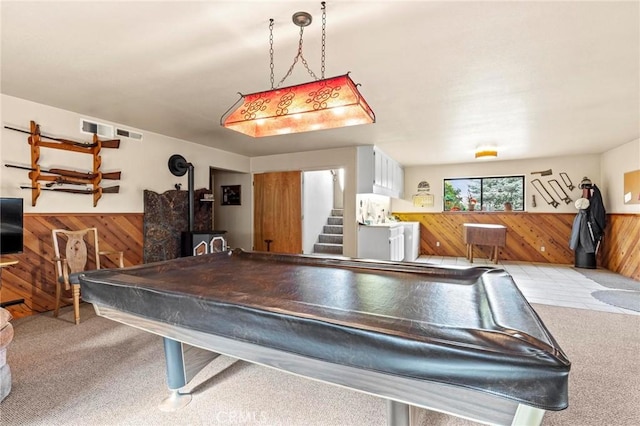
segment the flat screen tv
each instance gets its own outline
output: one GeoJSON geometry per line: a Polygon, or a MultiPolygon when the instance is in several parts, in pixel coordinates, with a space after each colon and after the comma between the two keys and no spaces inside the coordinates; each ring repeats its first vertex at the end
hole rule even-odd
{"type": "Polygon", "coordinates": [[[20,253],[23,251],[23,198],[10,198],[0,197],[0,255],[20,253]]]}

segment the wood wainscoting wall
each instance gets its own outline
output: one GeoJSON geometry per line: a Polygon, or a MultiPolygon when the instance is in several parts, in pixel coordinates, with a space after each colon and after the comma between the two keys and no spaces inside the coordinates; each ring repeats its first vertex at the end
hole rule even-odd
{"type": "Polygon", "coordinates": [[[612,271],[634,279],[640,281],[640,214],[607,214],[607,225],[603,242],[602,266],[612,271]]]}
{"type": "MultiPolygon", "coordinates": [[[[499,259],[562,264],[574,264],[574,253],[568,245],[575,214],[569,214],[510,212],[447,212],[445,213],[393,213],[403,221],[417,221],[421,223],[420,232],[420,253],[425,255],[465,257],[466,247],[463,241],[463,223],[499,224],[507,227],[506,246],[500,249],[499,259]]],[[[474,257],[489,258],[490,247],[474,247],[474,257]]]]}
{"type": "MultiPolygon", "coordinates": [[[[476,223],[499,224],[508,227],[506,246],[500,250],[499,260],[512,260],[573,265],[575,261],[575,254],[568,246],[575,214],[511,212],[447,212],[445,213],[393,213],[403,221],[416,221],[421,223],[420,232],[420,254],[425,255],[465,257],[466,249],[463,239],[463,223],[476,223]]],[[[608,214],[605,235],[598,257],[598,266],[640,281],[640,214],[608,214]]],[[[474,257],[488,257],[490,247],[474,247],[474,257]]]]}
{"type": "MultiPolygon", "coordinates": [[[[2,260],[19,260],[18,264],[2,269],[0,301],[5,302],[17,299],[25,299],[24,303],[7,307],[15,318],[52,310],[54,305],[55,285],[51,230],[56,228],[79,229],[96,226],[99,230],[101,249],[124,251],[125,266],[142,264],[143,238],[143,213],[105,214],[28,214],[24,216],[24,253],[16,255],[6,256],[2,260]]],[[[568,243],[575,214],[533,213],[512,212],[508,213],[493,212],[489,213],[449,212],[445,213],[394,213],[404,221],[416,221],[421,223],[420,254],[431,255],[464,257],[466,249],[463,240],[462,223],[493,223],[507,226],[507,243],[500,253],[500,259],[567,264],[574,264],[574,252],[569,249],[568,243]],[[546,251],[539,250],[543,245],[546,251]]],[[[608,214],[608,224],[598,265],[636,280],[640,280],[640,214],[608,214]]],[[[488,257],[488,248],[477,247],[474,256],[488,257]]]]}
{"type": "MultiPolygon", "coordinates": [[[[52,310],[55,303],[55,271],[52,259],[54,255],[51,230],[59,228],[71,229],[98,228],[101,250],[123,251],[125,267],[142,264],[143,230],[143,213],[105,214],[36,214],[24,213],[24,253],[5,256],[2,260],[18,260],[18,264],[2,269],[0,299],[2,303],[24,298],[24,303],[8,306],[7,308],[15,318],[52,310]]],[[[116,267],[103,257],[103,267],[116,267]]]]}

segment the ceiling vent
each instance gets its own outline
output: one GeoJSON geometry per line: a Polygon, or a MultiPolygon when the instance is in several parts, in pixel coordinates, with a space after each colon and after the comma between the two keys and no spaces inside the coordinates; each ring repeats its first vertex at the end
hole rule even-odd
{"type": "Polygon", "coordinates": [[[97,134],[99,137],[113,139],[114,131],[114,126],[99,123],[90,121],[82,118],[81,123],[81,132],[91,134],[97,134]]]}
{"type": "Polygon", "coordinates": [[[142,140],[144,136],[140,133],[134,132],[129,130],[118,128],[116,128],[116,136],[119,137],[124,137],[136,140],[142,140]]]}

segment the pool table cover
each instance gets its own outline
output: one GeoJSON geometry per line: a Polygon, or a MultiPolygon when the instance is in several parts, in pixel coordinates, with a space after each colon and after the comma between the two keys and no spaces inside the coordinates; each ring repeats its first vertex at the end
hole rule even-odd
{"type": "Polygon", "coordinates": [[[546,410],[560,410],[567,407],[570,361],[505,270],[486,267],[456,268],[414,263],[375,262],[363,260],[236,251],[183,258],[122,269],[98,270],[81,275],[82,296],[85,301],[158,321],[342,365],[477,390],[546,410]]]}

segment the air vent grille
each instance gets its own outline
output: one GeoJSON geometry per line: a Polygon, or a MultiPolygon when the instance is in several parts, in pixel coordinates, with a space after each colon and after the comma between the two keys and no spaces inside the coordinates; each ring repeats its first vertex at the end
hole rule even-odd
{"type": "Polygon", "coordinates": [[[114,127],[110,125],[94,122],[88,120],[82,119],[81,122],[81,132],[91,134],[96,134],[100,137],[105,138],[113,138],[114,132],[114,127]]]}
{"type": "Polygon", "coordinates": [[[137,140],[142,140],[144,136],[140,133],[134,132],[129,130],[118,128],[116,128],[116,136],[120,137],[124,137],[137,140]]]}

